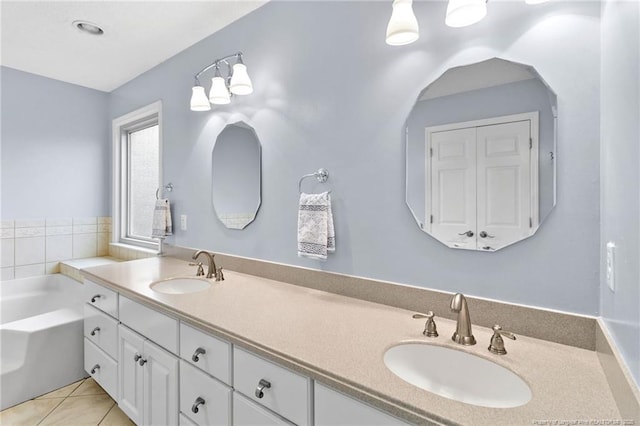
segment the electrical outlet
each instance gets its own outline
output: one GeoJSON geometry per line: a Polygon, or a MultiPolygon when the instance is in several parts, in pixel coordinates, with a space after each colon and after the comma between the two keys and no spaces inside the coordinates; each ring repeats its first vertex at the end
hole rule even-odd
{"type": "Polygon", "coordinates": [[[180,228],[182,231],[186,231],[187,229],[187,215],[182,214],[181,216],[180,214],[180,228]]]}
{"type": "Polygon", "coordinates": [[[606,279],[607,285],[612,292],[615,292],[615,243],[609,241],[606,246],[606,279]]]}

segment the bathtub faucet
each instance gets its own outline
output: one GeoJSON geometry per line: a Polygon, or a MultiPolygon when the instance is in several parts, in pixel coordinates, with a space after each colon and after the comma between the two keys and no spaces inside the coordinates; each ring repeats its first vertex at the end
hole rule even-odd
{"type": "Polygon", "coordinates": [[[209,279],[214,277],[216,281],[220,281],[224,279],[222,273],[222,269],[217,269],[214,259],[214,255],[204,250],[197,250],[192,257],[193,260],[197,260],[198,257],[203,254],[207,257],[208,263],[208,270],[206,276],[209,279]]]}

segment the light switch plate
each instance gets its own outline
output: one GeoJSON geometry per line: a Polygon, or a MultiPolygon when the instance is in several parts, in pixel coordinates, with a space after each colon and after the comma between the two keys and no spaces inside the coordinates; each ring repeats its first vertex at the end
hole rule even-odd
{"type": "Polygon", "coordinates": [[[609,241],[606,246],[606,279],[607,285],[612,292],[615,292],[615,243],[609,241]]]}
{"type": "Polygon", "coordinates": [[[181,215],[180,216],[180,229],[184,231],[188,230],[187,229],[187,215],[183,214],[181,215]]]}

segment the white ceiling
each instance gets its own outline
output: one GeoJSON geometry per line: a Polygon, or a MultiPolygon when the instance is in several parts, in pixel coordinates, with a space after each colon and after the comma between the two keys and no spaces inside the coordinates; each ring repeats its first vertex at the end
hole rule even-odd
{"type": "Polygon", "coordinates": [[[14,1],[1,0],[1,46],[0,65],[87,87],[109,92],[266,3],[269,0],[161,1],[32,1],[28,0],[14,1]],[[71,24],[76,20],[86,20],[97,24],[105,30],[103,35],[95,36],[81,32],[71,24]]]}

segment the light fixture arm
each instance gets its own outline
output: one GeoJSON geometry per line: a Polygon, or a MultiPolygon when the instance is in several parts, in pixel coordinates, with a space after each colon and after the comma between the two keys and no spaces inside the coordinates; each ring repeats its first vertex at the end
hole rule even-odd
{"type": "Polygon", "coordinates": [[[232,67],[228,60],[236,57],[240,64],[242,61],[242,52],[236,52],[236,53],[229,55],[216,59],[210,64],[206,66],[195,75],[195,80],[198,86],[199,84],[199,77],[205,72],[215,67],[219,67],[221,62],[222,63],[226,64],[228,69],[228,73],[230,76],[232,67]]]}

